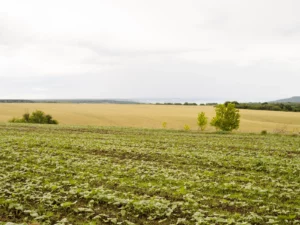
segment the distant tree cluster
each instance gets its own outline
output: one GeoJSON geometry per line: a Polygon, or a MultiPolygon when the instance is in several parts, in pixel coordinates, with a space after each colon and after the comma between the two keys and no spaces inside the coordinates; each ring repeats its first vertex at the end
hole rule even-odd
{"type": "Polygon", "coordinates": [[[197,103],[192,103],[186,102],[182,105],[192,105],[197,106],[197,103]]]}
{"type": "Polygon", "coordinates": [[[79,103],[90,104],[143,104],[141,103],[129,100],[105,99],[51,99],[53,100],[49,99],[43,100],[42,99],[38,100],[34,100],[18,99],[0,99],[0,103],[76,103],[81,104],[79,103]]]}
{"type": "MultiPolygon", "coordinates": [[[[215,106],[219,104],[217,103],[206,103],[205,105],[211,106],[215,106]]],[[[200,105],[201,105],[201,104],[200,103],[200,105]]]]}
{"type": "Polygon", "coordinates": [[[9,122],[14,123],[28,123],[45,124],[58,124],[58,121],[53,119],[51,115],[45,113],[39,110],[37,110],[31,114],[27,113],[24,114],[22,118],[14,118],[9,121],[9,122]]]}
{"type": "Polygon", "coordinates": [[[28,100],[18,99],[0,99],[0,103],[36,103],[32,100],[28,100]]]}
{"type": "Polygon", "coordinates": [[[225,105],[229,103],[231,103],[235,104],[236,108],[241,109],[264,110],[277,111],[300,112],[300,103],[275,103],[270,102],[256,103],[239,103],[235,101],[231,102],[225,102],[225,105]]]}
{"type": "Polygon", "coordinates": [[[157,105],[182,105],[182,103],[171,103],[168,102],[164,103],[154,103],[157,105]]]}

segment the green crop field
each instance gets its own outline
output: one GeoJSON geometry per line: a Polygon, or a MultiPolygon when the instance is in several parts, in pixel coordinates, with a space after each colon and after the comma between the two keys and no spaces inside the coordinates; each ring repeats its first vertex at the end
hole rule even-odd
{"type": "Polygon", "coordinates": [[[0,124],[0,224],[87,224],[252,224],[300,224],[300,135],[266,135],[238,133],[228,134],[190,132],[171,130],[123,128],[36,125],[0,124]]]}

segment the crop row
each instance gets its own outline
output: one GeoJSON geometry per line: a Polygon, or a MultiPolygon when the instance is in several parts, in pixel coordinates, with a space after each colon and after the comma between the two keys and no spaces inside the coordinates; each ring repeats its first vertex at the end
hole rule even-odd
{"type": "Polygon", "coordinates": [[[221,134],[160,130],[149,130],[125,128],[111,128],[15,125],[0,125],[0,221],[5,222],[35,224],[206,224],[300,224],[300,136],[259,135],[251,134],[221,134]]]}

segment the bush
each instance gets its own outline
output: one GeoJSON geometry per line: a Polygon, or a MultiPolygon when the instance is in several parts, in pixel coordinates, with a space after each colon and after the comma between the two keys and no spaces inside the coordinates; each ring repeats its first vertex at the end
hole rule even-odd
{"type": "Polygon", "coordinates": [[[207,125],[208,121],[208,117],[206,117],[204,112],[202,112],[198,114],[197,123],[199,127],[201,130],[202,131],[204,131],[207,125]]]}
{"type": "Polygon", "coordinates": [[[12,119],[8,121],[11,123],[25,123],[25,121],[22,117],[21,119],[19,118],[12,118],[12,119]]]}
{"type": "Polygon", "coordinates": [[[47,124],[58,124],[58,121],[53,119],[51,115],[45,113],[39,110],[37,110],[30,115],[29,113],[25,113],[22,118],[14,118],[10,120],[9,121],[9,122],[14,123],[30,123],[47,124]]]}
{"type": "Polygon", "coordinates": [[[162,127],[165,128],[167,127],[167,122],[162,122],[162,127]]]}
{"type": "Polygon", "coordinates": [[[238,111],[235,107],[235,104],[231,103],[226,104],[228,105],[222,104],[218,104],[220,105],[215,106],[216,115],[212,120],[210,124],[218,129],[222,130],[223,131],[231,131],[239,128],[240,118],[239,109],[238,111]]]}
{"type": "Polygon", "coordinates": [[[186,124],[184,126],[184,130],[187,131],[191,130],[190,129],[190,126],[186,124]]]}
{"type": "Polygon", "coordinates": [[[261,135],[267,135],[267,130],[262,130],[261,133],[261,135]]]}

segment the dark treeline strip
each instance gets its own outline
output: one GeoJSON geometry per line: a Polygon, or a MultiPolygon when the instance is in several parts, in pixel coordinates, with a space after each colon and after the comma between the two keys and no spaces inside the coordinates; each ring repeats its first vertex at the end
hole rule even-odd
{"type": "Polygon", "coordinates": [[[0,99],[0,103],[35,103],[35,101],[31,100],[16,99],[0,99]]]}
{"type": "MultiPolygon", "coordinates": [[[[259,103],[239,103],[235,101],[232,101],[234,102],[230,102],[235,104],[236,108],[241,109],[261,110],[277,111],[296,112],[300,112],[300,103],[290,103],[292,102],[284,103],[267,102],[259,103]]],[[[225,104],[231,103],[229,102],[225,102],[225,104]]]]}
{"type": "Polygon", "coordinates": [[[0,99],[0,103],[76,103],[95,104],[99,103],[108,104],[140,104],[140,103],[128,100],[119,100],[101,99],[57,99],[35,100],[17,99],[0,99]]]}

